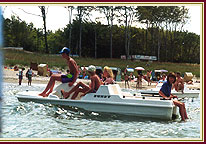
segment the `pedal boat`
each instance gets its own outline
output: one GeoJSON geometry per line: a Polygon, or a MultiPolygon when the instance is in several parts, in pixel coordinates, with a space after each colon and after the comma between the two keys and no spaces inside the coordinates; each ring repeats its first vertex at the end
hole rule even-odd
{"type": "Polygon", "coordinates": [[[21,102],[30,102],[30,101],[38,103],[48,103],[65,107],[74,107],[81,108],[87,111],[95,112],[112,113],[142,117],[162,119],[165,120],[171,120],[177,116],[177,108],[173,104],[172,100],[163,100],[159,97],[146,97],[139,95],[140,96],[135,96],[128,92],[122,92],[118,84],[110,85],[101,85],[96,93],[89,93],[82,97],[74,100],[61,98],[60,90],[65,88],[65,91],[68,91],[68,84],[61,84],[55,89],[54,93],[51,94],[47,97],[42,97],[37,95],[41,92],[35,91],[25,91],[17,93],[17,99],[21,102]]]}

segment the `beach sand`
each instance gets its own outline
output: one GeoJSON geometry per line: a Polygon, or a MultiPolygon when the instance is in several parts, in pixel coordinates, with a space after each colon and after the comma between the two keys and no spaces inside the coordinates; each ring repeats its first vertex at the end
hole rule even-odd
{"type": "MultiPolygon", "coordinates": [[[[14,71],[14,69],[10,69],[6,68],[6,70],[3,66],[3,81],[6,82],[10,83],[14,83],[18,84],[18,71],[14,71]]],[[[47,84],[50,78],[50,77],[41,76],[37,75],[37,71],[33,71],[34,73],[34,77],[32,77],[32,83],[41,84],[47,84]]],[[[156,84],[154,81],[149,87],[148,84],[145,80],[143,80],[142,85],[142,87],[137,89],[148,89],[153,88],[157,85],[156,84]]],[[[196,78],[192,80],[195,82],[191,85],[186,85],[190,88],[196,89],[200,89],[200,83],[196,83],[197,80],[200,80],[196,78]]],[[[26,68],[23,73],[23,78],[22,83],[28,83],[28,81],[26,77],[26,73],[28,69],[29,68],[26,68]]],[[[129,81],[130,89],[136,89],[136,82],[132,81],[130,83],[129,81]]],[[[81,79],[77,79],[77,82],[81,81],[85,83],[85,84],[89,84],[90,82],[90,80],[81,79]]],[[[119,84],[121,88],[125,88],[125,84],[124,81],[120,81],[122,82],[117,82],[115,83],[119,84]]],[[[56,82],[56,85],[60,84],[62,82],[56,82]]]]}

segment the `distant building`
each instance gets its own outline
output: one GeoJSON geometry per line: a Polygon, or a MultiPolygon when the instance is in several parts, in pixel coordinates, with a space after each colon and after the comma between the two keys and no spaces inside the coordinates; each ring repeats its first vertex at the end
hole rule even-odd
{"type": "MultiPolygon", "coordinates": [[[[129,55],[128,59],[138,60],[151,61],[156,61],[157,59],[157,57],[156,56],[152,56],[138,55],[129,55]]],[[[126,59],[126,55],[121,55],[121,59],[126,59]]]]}
{"type": "Polygon", "coordinates": [[[8,49],[19,50],[23,50],[23,47],[4,47],[1,49],[8,49]]]}

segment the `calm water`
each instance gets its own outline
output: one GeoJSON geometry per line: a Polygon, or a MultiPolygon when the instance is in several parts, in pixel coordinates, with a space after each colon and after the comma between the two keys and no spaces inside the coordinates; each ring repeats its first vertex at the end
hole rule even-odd
{"type": "Polygon", "coordinates": [[[194,101],[191,99],[185,100],[187,111],[190,118],[187,122],[180,122],[180,118],[176,120],[172,121],[165,121],[146,119],[142,118],[119,115],[93,113],[86,112],[82,110],[74,109],[69,110],[65,110],[59,107],[50,105],[49,104],[45,105],[31,102],[29,103],[18,102],[16,95],[17,92],[27,90],[25,89],[42,91],[45,87],[45,85],[33,85],[28,87],[26,83],[21,86],[16,85],[18,84],[7,83],[3,83],[3,96],[4,94],[2,105],[2,133],[1,137],[6,138],[200,138],[200,99],[194,99],[194,101]]]}

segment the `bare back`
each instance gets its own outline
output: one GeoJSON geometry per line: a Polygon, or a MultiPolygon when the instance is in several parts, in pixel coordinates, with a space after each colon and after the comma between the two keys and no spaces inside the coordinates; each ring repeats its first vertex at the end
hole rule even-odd
{"type": "Polygon", "coordinates": [[[179,84],[179,83],[184,84],[184,82],[182,78],[180,77],[179,76],[176,80],[176,83],[179,84]]]}
{"type": "Polygon", "coordinates": [[[76,62],[71,58],[67,61],[67,63],[71,74],[79,73],[78,72],[78,70],[76,62]]]}
{"type": "Polygon", "coordinates": [[[90,86],[92,90],[96,90],[97,91],[101,84],[101,81],[99,77],[95,74],[94,76],[91,76],[91,82],[90,86]]]}

